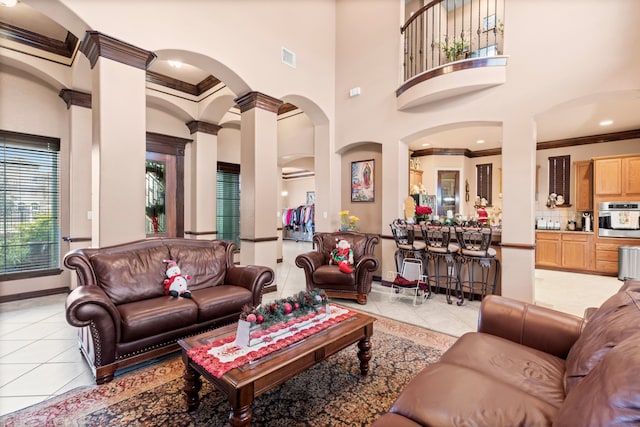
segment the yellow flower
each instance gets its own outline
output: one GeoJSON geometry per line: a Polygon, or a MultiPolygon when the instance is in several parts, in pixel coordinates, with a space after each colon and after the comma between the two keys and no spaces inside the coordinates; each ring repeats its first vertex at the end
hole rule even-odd
{"type": "Polygon", "coordinates": [[[349,212],[348,210],[343,210],[345,211],[341,211],[339,214],[342,216],[346,216],[350,213],[349,212]]]}
{"type": "Polygon", "coordinates": [[[355,216],[353,216],[353,215],[349,217],[349,219],[351,222],[355,222],[359,221],[359,218],[355,216]]]}

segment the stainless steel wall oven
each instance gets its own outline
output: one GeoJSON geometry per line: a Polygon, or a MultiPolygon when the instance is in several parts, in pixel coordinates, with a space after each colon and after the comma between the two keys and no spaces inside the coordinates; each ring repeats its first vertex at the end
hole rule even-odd
{"type": "Polygon", "coordinates": [[[632,238],[640,238],[640,201],[635,202],[600,202],[598,206],[599,207],[598,218],[598,236],[603,237],[632,238]]]}

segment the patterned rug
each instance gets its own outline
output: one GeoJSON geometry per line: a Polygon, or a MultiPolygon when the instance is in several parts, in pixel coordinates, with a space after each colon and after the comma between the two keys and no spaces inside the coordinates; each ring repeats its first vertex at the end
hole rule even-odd
{"type": "MultiPolygon", "coordinates": [[[[425,366],[438,360],[442,354],[457,338],[381,317],[374,323],[374,334],[371,340],[373,357],[370,363],[370,374],[364,377],[360,375],[356,344],[352,345],[254,400],[252,426],[367,426],[387,411],[403,387],[425,366]]],[[[200,408],[192,413],[187,412],[182,390],[183,364],[178,354],[156,363],[124,374],[106,385],[82,387],[28,408],[0,417],[0,426],[222,426],[227,424],[229,405],[222,395],[205,380],[200,394],[200,408]]]]}

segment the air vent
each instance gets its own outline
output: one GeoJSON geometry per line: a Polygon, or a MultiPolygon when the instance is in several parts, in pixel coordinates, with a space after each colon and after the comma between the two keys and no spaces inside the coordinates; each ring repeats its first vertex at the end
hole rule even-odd
{"type": "Polygon", "coordinates": [[[283,63],[292,67],[292,68],[296,68],[296,57],[295,53],[291,51],[284,47],[282,47],[281,55],[282,63],[283,63]]]}

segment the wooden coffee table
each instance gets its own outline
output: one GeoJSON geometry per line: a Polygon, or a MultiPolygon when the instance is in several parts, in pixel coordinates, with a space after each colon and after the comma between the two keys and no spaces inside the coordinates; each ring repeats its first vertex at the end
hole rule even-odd
{"type": "Polygon", "coordinates": [[[357,356],[360,362],[360,370],[362,375],[368,374],[371,355],[370,337],[373,333],[374,317],[359,312],[355,315],[282,349],[278,350],[248,364],[228,371],[221,378],[217,378],[193,361],[187,354],[189,349],[206,344],[235,333],[237,325],[230,325],[179,341],[182,351],[182,357],[185,364],[183,391],[190,411],[196,410],[199,405],[199,394],[202,384],[201,375],[226,396],[232,406],[228,422],[233,426],[245,426],[250,424],[252,416],[251,405],[254,399],[337,352],[357,342],[359,350],[357,356]]]}

